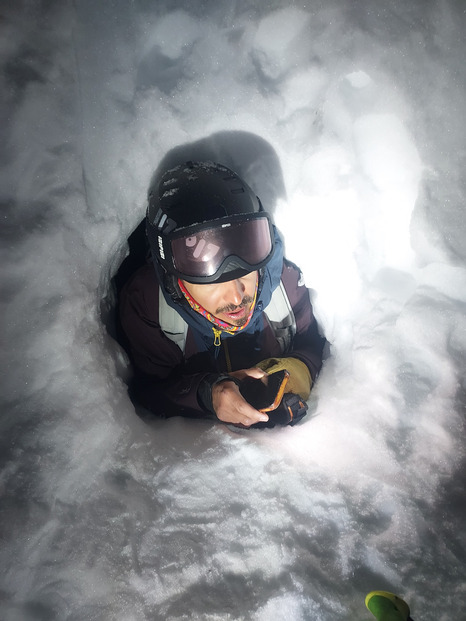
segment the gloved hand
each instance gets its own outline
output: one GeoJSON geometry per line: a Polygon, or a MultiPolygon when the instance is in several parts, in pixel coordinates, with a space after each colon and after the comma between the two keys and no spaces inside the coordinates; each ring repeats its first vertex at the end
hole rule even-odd
{"type": "Polygon", "coordinates": [[[298,395],[290,393],[286,393],[283,397],[281,402],[276,409],[268,412],[269,420],[265,422],[261,422],[251,425],[251,427],[258,428],[263,428],[265,427],[272,428],[278,425],[284,426],[288,424],[292,426],[301,420],[306,414],[308,409],[307,404],[302,401],[298,395]]]}
{"type": "Polygon", "coordinates": [[[299,395],[305,402],[309,397],[312,384],[312,381],[308,367],[301,361],[296,358],[290,357],[285,358],[270,358],[259,362],[256,366],[269,374],[285,369],[290,373],[290,377],[286,386],[285,393],[293,393],[299,395]]]}

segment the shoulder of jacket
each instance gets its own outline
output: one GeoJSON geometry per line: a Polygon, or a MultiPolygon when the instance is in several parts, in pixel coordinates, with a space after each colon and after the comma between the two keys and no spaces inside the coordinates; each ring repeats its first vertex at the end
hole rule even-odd
{"type": "Polygon", "coordinates": [[[121,312],[134,313],[153,324],[158,324],[159,290],[159,284],[154,269],[150,265],[139,268],[129,279],[123,287],[119,295],[119,301],[121,312]]]}
{"type": "Polygon", "coordinates": [[[158,297],[159,284],[156,273],[152,265],[146,264],[136,270],[129,278],[123,286],[122,291],[148,291],[155,290],[158,297]]]}
{"type": "Polygon", "coordinates": [[[300,287],[305,286],[304,276],[300,268],[294,263],[288,259],[284,258],[283,264],[282,275],[282,280],[286,288],[297,286],[300,287]]]}

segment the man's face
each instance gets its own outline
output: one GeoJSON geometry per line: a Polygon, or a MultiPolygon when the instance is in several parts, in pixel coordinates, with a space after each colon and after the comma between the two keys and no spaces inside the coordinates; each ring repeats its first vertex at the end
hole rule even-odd
{"type": "Polygon", "coordinates": [[[254,299],[255,290],[258,276],[258,271],[247,273],[244,277],[222,283],[200,284],[195,284],[183,281],[184,286],[197,303],[215,317],[232,325],[239,327],[245,325],[254,299]]]}

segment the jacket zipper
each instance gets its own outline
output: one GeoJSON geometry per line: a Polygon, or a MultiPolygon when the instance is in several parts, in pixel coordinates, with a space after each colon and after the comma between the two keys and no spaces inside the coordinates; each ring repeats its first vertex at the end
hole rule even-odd
{"type": "Polygon", "coordinates": [[[214,327],[212,327],[214,334],[214,346],[216,347],[220,347],[221,345],[221,330],[219,330],[214,327]]]}

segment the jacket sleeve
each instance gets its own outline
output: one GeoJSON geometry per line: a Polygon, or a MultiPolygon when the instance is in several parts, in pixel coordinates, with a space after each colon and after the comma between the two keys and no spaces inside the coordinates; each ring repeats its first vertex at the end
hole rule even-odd
{"type": "Polygon", "coordinates": [[[300,359],[308,368],[314,382],[322,366],[323,353],[326,340],[319,332],[319,328],[313,313],[309,290],[302,281],[302,274],[297,266],[285,259],[282,274],[282,280],[295,316],[296,324],[296,331],[291,348],[286,355],[300,359]]]}
{"type": "Polygon", "coordinates": [[[123,334],[125,347],[133,364],[135,375],[130,384],[130,396],[135,403],[160,416],[167,417],[179,415],[197,418],[214,418],[213,414],[200,405],[197,397],[199,385],[209,372],[188,372],[185,367],[183,354],[178,346],[165,335],[160,327],[158,318],[159,286],[153,267],[149,265],[140,269],[122,289],[119,301],[119,319],[123,334]]]}

